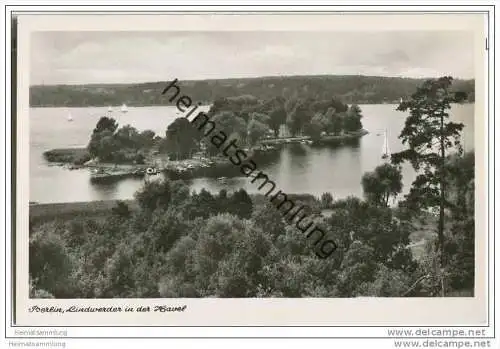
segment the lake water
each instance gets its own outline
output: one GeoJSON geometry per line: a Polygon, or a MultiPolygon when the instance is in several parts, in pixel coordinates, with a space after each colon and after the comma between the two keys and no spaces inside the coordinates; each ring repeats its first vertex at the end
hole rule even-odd
{"type": "MultiPolygon", "coordinates": [[[[371,133],[361,138],[357,145],[317,148],[299,144],[289,145],[283,148],[275,160],[258,168],[264,172],[277,184],[277,188],[287,193],[309,193],[318,196],[325,192],[330,192],[336,198],[343,198],[350,195],[362,196],[361,178],[364,173],[372,170],[382,162],[383,132],[387,129],[391,152],[400,151],[403,147],[398,137],[408,114],[395,111],[396,105],[384,104],[361,105],[363,116],[363,127],[371,133]]],[[[83,147],[87,144],[91,133],[100,117],[107,114],[107,108],[30,108],[30,201],[42,203],[71,202],[119,199],[130,199],[143,184],[142,179],[126,179],[113,184],[100,185],[90,184],[90,174],[88,169],[75,170],[71,171],[57,166],[50,166],[42,155],[44,151],[56,148],[83,147]],[[73,117],[73,122],[67,122],[68,112],[73,117]]],[[[110,114],[121,126],[129,124],[141,131],[149,129],[163,136],[168,125],[176,118],[182,116],[175,107],[140,107],[129,109],[129,113],[114,112],[110,114]]],[[[198,191],[203,187],[215,193],[222,189],[233,190],[243,188],[252,193],[258,192],[258,186],[245,177],[229,178],[223,183],[211,178],[200,178],[187,181],[191,188],[198,191]]],[[[465,124],[464,140],[466,151],[474,148],[474,104],[453,105],[451,113],[452,119],[465,124]]],[[[404,193],[415,178],[415,172],[406,164],[403,168],[404,193]]]]}

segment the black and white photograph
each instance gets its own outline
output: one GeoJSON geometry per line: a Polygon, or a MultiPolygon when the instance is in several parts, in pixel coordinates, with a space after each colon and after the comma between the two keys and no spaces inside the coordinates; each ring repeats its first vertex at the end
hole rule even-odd
{"type": "Polygon", "coordinates": [[[474,129],[475,111],[474,38],[472,32],[446,31],[333,31],[329,32],[271,31],[33,31],[30,41],[29,92],[29,298],[81,299],[90,298],[251,298],[474,297],[475,277],[475,174],[474,129]]]}
{"type": "Polygon", "coordinates": [[[302,348],[309,339],[316,346],[347,348],[491,348],[495,347],[495,246],[495,98],[495,10],[490,5],[352,5],[186,5],[152,5],[147,1],[140,5],[6,5],[5,138],[5,201],[5,335],[8,347],[106,347],[135,348],[140,340],[151,348],[204,346],[252,348],[270,341],[302,348]]]}

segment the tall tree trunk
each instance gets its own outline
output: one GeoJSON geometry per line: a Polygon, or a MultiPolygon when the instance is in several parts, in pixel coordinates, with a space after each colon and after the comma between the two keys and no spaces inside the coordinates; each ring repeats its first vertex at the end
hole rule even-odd
{"type": "Polygon", "coordinates": [[[441,158],[440,181],[440,207],[439,220],[438,231],[439,247],[440,253],[441,267],[445,266],[444,265],[444,212],[445,194],[444,185],[445,177],[444,179],[445,156],[445,151],[444,128],[444,117],[441,113],[441,129],[440,144],[441,158]]]}
{"type": "Polygon", "coordinates": [[[442,111],[441,116],[441,127],[440,144],[441,158],[440,181],[440,210],[439,215],[438,236],[439,242],[440,262],[441,288],[441,296],[445,296],[444,283],[444,268],[445,264],[444,251],[444,223],[445,191],[445,150],[444,127],[444,116],[442,111]]]}

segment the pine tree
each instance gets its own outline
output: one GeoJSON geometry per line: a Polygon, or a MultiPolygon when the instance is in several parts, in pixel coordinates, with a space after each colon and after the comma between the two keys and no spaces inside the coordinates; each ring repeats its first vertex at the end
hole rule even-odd
{"type": "Polygon", "coordinates": [[[444,228],[446,197],[446,168],[445,164],[447,153],[451,149],[456,149],[460,155],[463,151],[460,142],[460,133],[465,125],[449,121],[449,111],[452,103],[463,101],[463,95],[450,90],[453,78],[448,76],[425,81],[409,99],[398,106],[397,110],[411,112],[399,137],[408,148],[392,155],[392,162],[397,165],[405,161],[409,161],[418,174],[407,197],[407,204],[416,209],[439,208],[438,235],[438,249],[440,256],[441,269],[445,266],[444,253],[444,228]]]}

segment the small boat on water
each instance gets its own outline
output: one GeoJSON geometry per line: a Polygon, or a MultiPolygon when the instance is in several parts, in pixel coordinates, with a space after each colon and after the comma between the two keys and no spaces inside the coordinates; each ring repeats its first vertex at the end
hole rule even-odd
{"type": "Polygon", "coordinates": [[[108,113],[112,113],[113,111],[112,107],[110,105],[108,108],[108,113]]]}
{"type": "Polygon", "coordinates": [[[98,168],[92,170],[90,176],[90,181],[93,183],[101,183],[112,182],[123,178],[141,176],[145,175],[139,171],[124,170],[116,169],[106,169],[98,168]]]}
{"type": "Polygon", "coordinates": [[[126,104],[123,104],[121,107],[121,111],[122,113],[126,113],[128,112],[128,108],[127,108],[126,104]]]}
{"type": "Polygon", "coordinates": [[[69,122],[73,121],[73,117],[72,117],[71,113],[68,113],[67,120],[69,122]]]}
{"type": "Polygon", "coordinates": [[[149,175],[156,175],[160,172],[155,168],[149,167],[151,168],[147,168],[146,170],[146,174],[149,175]]]}
{"type": "Polygon", "coordinates": [[[146,170],[142,168],[141,168],[134,170],[132,173],[133,176],[136,177],[144,177],[146,174],[146,170]]]}
{"type": "Polygon", "coordinates": [[[390,152],[389,147],[387,134],[387,130],[385,130],[384,135],[384,140],[382,152],[382,159],[385,159],[383,160],[390,158],[390,152]]]}
{"type": "Polygon", "coordinates": [[[219,181],[224,183],[225,181],[226,183],[227,177],[220,177],[216,179],[220,180],[219,181]]]}

